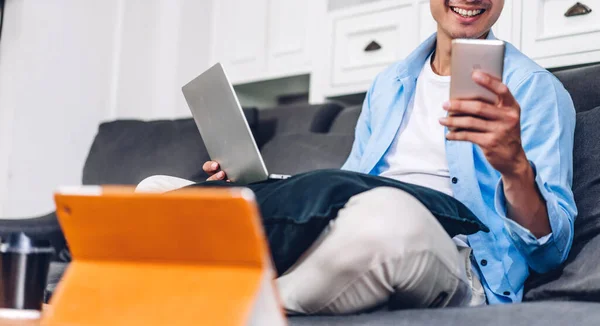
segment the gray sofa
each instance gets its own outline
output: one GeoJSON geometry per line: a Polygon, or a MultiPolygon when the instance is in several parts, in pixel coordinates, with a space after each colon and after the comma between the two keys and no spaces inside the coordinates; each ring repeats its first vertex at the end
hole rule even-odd
{"type": "MultiPolygon", "coordinates": [[[[526,284],[525,303],[478,308],[390,311],[385,307],[373,312],[352,316],[338,316],[296,317],[290,318],[290,325],[429,325],[433,324],[500,325],[600,325],[600,64],[554,72],[572,94],[578,112],[575,144],[574,191],[580,214],[576,222],[574,246],[567,262],[560,269],[544,275],[532,275],[526,284]]],[[[146,177],[155,174],[166,174],[194,180],[203,180],[206,176],[201,170],[202,163],[209,158],[192,119],[153,122],[127,120],[109,122],[101,125],[84,167],[83,184],[136,184],[146,177]]],[[[269,170],[274,173],[294,174],[317,169],[338,168],[342,165],[352,146],[354,126],[360,112],[360,106],[344,107],[333,103],[322,106],[297,105],[265,110],[246,109],[245,113],[269,170]]],[[[53,213],[38,220],[34,219],[24,222],[0,221],[0,234],[24,229],[35,237],[49,237],[62,253],[63,243],[53,213]]],[[[49,287],[50,292],[58,281],[67,262],[55,262],[51,269],[49,287]]],[[[68,255],[59,255],[58,260],[68,260],[68,255]]]]}

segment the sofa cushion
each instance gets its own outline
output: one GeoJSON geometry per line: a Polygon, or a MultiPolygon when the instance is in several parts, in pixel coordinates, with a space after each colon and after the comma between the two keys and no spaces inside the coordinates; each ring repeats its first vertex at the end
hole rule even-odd
{"type": "Polygon", "coordinates": [[[499,305],[476,308],[456,308],[390,311],[384,310],[369,314],[350,316],[322,317],[293,317],[289,319],[289,326],[369,326],[373,325],[386,326],[453,325],[518,325],[537,326],[560,325],[597,326],[600,320],[600,304],[592,303],[568,302],[538,302],[507,305],[499,305]]]}
{"type": "Polygon", "coordinates": [[[355,130],[356,125],[363,106],[352,106],[345,109],[337,116],[332,125],[329,131],[333,133],[346,134],[353,135],[355,130]]]}
{"type": "Polygon", "coordinates": [[[577,114],[577,121],[574,144],[574,169],[573,190],[578,209],[578,216],[575,222],[574,242],[570,255],[561,269],[544,275],[533,275],[528,283],[525,299],[530,300],[558,299],[571,300],[600,301],[600,237],[600,107],[589,111],[577,114]]]}
{"type": "Polygon", "coordinates": [[[292,175],[319,169],[341,168],[350,152],[354,137],[350,135],[305,133],[299,134],[290,134],[277,136],[263,147],[262,154],[266,165],[270,173],[283,174],[288,174],[292,175]]]}
{"type": "Polygon", "coordinates": [[[600,64],[595,64],[590,66],[568,69],[554,72],[557,78],[561,81],[572,97],[575,107],[578,112],[582,112],[590,110],[596,107],[600,106],[600,77],[600,64]]]}
{"type": "Polygon", "coordinates": [[[203,163],[209,159],[208,154],[196,125],[192,119],[183,119],[171,121],[155,121],[149,122],[133,120],[120,120],[101,124],[97,135],[94,141],[83,169],[83,184],[118,184],[135,185],[148,176],[161,174],[190,179],[204,178],[204,174],[201,169],[203,163]]]}
{"type": "Polygon", "coordinates": [[[316,113],[312,120],[309,132],[320,133],[326,133],[330,132],[332,125],[340,113],[344,110],[343,106],[337,103],[327,103],[322,106],[316,113]]]}
{"type": "Polygon", "coordinates": [[[310,132],[313,127],[313,121],[322,109],[323,105],[294,104],[274,108],[262,109],[259,112],[259,121],[255,137],[258,147],[260,148],[272,139],[278,135],[284,134],[301,133],[305,133],[310,132]]]}
{"type": "MultiPolygon", "coordinates": [[[[143,121],[139,120],[119,120],[101,124],[93,143],[84,166],[82,181],[84,185],[110,184],[136,185],[146,177],[159,174],[179,177],[194,180],[205,180],[207,176],[201,169],[203,163],[210,159],[201,136],[193,119],[180,119],[176,120],[143,121]]],[[[244,114],[251,130],[254,134],[258,124],[258,110],[254,108],[244,108],[244,114]]]]}

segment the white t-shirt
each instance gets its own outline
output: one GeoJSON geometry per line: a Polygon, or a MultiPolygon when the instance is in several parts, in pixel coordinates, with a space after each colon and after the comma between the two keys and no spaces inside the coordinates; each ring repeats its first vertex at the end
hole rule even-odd
{"type": "Polygon", "coordinates": [[[445,101],[449,100],[450,76],[439,76],[431,68],[431,56],[426,62],[417,80],[416,91],[407,111],[403,128],[399,132],[384,159],[387,168],[379,175],[397,180],[430,188],[453,196],[448,165],[446,157],[445,140],[445,128],[439,122],[439,118],[446,116],[446,111],[443,110],[442,105],[445,101]]]}

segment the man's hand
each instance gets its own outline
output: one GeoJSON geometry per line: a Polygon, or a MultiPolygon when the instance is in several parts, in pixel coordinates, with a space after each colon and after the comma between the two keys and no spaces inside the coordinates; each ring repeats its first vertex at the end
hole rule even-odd
{"type": "Polygon", "coordinates": [[[507,216],[529,230],[539,239],[551,232],[546,204],[536,185],[534,172],[527,158],[521,142],[521,131],[520,120],[521,108],[506,85],[502,81],[480,71],[475,71],[472,76],[474,81],[497,95],[497,102],[492,104],[476,100],[453,100],[444,104],[444,109],[450,113],[448,117],[440,119],[440,123],[452,130],[446,134],[447,140],[466,141],[479,145],[488,161],[502,176],[506,206],[507,216]]]}
{"type": "Polygon", "coordinates": [[[444,109],[450,113],[448,117],[440,119],[440,123],[452,130],[446,135],[447,140],[468,141],[480,146],[489,163],[504,176],[517,176],[530,167],[521,143],[520,113],[521,109],[506,85],[499,80],[482,72],[476,71],[473,75],[474,81],[493,92],[498,96],[497,102],[493,104],[477,100],[453,100],[444,104],[444,109]]]}
{"type": "Polygon", "coordinates": [[[213,161],[209,161],[205,163],[204,162],[203,168],[204,172],[208,174],[209,178],[208,177],[207,181],[212,181],[225,180],[227,176],[226,176],[225,172],[220,170],[220,167],[218,162],[213,161]]]}

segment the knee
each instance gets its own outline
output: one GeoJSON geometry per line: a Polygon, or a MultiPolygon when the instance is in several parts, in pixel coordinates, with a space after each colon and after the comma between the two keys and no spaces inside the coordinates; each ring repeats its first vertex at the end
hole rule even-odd
{"type": "Polygon", "coordinates": [[[395,188],[381,187],[355,196],[351,199],[338,217],[338,223],[347,225],[349,234],[369,252],[380,252],[395,253],[406,250],[406,248],[427,250],[433,243],[432,238],[437,232],[445,232],[437,220],[421,202],[407,192],[395,188]]]}
{"type": "Polygon", "coordinates": [[[156,175],[145,178],[136,186],[135,192],[158,193],[164,192],[165,191],[161,189],[160,185],[163,184],[162,180],[165,176],[156,175]]]}
{"type": "Polygon", "coordinates": [[[193,182],[188,180],[175,177],[166,176],[162,175],[157,175],[148,177],[140,182],[137,186],[135,192],[158,193],[163,193],[174,190],[193,184],[193,182]]]}

